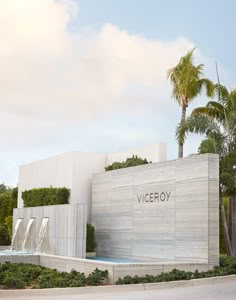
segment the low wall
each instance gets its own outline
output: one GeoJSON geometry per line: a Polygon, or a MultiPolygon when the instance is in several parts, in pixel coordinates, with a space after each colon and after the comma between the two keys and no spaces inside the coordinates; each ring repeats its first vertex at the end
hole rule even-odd
{"type": "Polygon", "coordinates": [[[7,250],[9,250],[11,246],[10,245],[8,246],[0,246],[0,251],[7,250]]]}
{"type": "Polygon", "coordinates": [[[30,264],[39,265],[40,263],[40,255],[33,255],[23,254],[21,255],[0,255],[0,263],[10,262],[13,263],[26,263],[30,264]]]}
{"type": "Polygon", "coordinates": [[[51,255],[0,255],[0,263],[8,262],[15,263],[26,263],[38,265],[61,271],[69,272],[73,269],[86,274],[87,276],[97,268],[101,270],[108,270],[108,275],[107,284],[115,284],[118,279],[128,275],[133,276],[145,276],[146,274],[153,275],[157,275],[163,272],[169,272],[175,268],[180,270],[189,271],[194,271],[197,269],[200,271],[208,271],[208,264],[186,263],[161,263],[151,262],[129,263],[120,263],[106,262],[84,259],[71,257],[67,257],[51,255]]]}
{"type": "Polygon", "coordinates": [[[188,263],[158,263],[154,262],[126,263],[120,263],[106,262],[84,259],[66,257],[49,255],[40,255],[40,265],[45,267],[58,269],[60,271],[64,271],[69,272],[74,269],[87,275],[89,274],[97,268],[101,270],[108,270],[108,284],[114,284],[118,279],[128,275],[133,276],[145,276],[146,274],[153,275],[157,275],[163,272],[169,272],[175,268],[181,270],[190,271],[194,271],[197,269],[200,271],[208,271],[208,264],[188,263]]]}

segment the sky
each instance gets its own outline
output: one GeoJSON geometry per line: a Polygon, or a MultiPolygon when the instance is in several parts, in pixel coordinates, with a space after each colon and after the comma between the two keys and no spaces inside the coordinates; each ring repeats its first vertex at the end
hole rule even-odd
{"type": "MultiPolygon", "coordinates": [[[[0,0],[0,104],[0,182],[13,186],[18,183],[18,167],[23,164],[42,159],[65,152],[76,151],[107,153],[125,150],[129,148],[161,142],[167,143],[168,159],[177,158],[177,147],[175,139],[175,130],[180,118],[181,109],[171,96],[171,86],[167,79],[167,71],[178,63],[180,57],[196,46],[195,54],[195,64],[204,63],[204,75],[216,82],[215,60],[217,61],[221,83],[230,89],[236,87],[236,44],[235,40],[236,30],[234,19],[236,8],[236,0],[78,0],[0,0]]],[[[202,137],[193,135],[188,138],[184,147],[184,156],[196,153],[202,137]]],[[[204,94],[194,100],[187,110],[189,115],[194,107],[205,105],[208,100],[204,94]]]]}

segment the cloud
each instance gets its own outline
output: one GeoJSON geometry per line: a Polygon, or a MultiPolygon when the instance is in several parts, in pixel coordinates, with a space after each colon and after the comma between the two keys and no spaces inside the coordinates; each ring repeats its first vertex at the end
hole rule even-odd
{"type": "Polygon", "coordinates": [[[86,32],[69,32],[69,25],[79,10],[75,3],[71,1],[35,0],[3,0],[0,4],[0,16],[1,22],[0,37],[3,44],[0,49],[0,60],[1,70],[0,81],[2,100],[2,109],[30,118],[41,119],[53,119],[68,122],[72,121],[81,122],[98,118],[107,111],[121,108],[124,103],[131,105],[137,101],[141,102],[139,94],[151,91],[161,104],[166,101],[157,94],[165,93],[167,85],[166,72],[186,50],[192,47],[191,43],[182,37],[169,43],[155,40],[149,40],[142,36],[132,35],[116,26],[111,24],[106,24],[99,29],[86,32]]]}
{"type": "MultiPolygon", "coordinates": [[[[73,127],[85,129],[86,125],[96,132],[97,123],[108,118],[110,123],[106,124],[117,137],[122,140],[138,140],[138,133],[133,129],[126,129],[124,125],[116,128],[112,131],[112,120],[119,119],[119,115],[146,120],[155,113],[160,115],[174,105],[170,100],[170,88],[166,76],[167,70],[176,64],[180,56],[194,46],[187,38],[180,37],[172,41],[164,41],[152,39],[148,39],[141,35],[133,34],[113,24],[105,24],[99,28],[71,29],[73,22],[79,19],[79,6],[72,0],[57,1],[53,0],[0,0],[0,38],[1,42],[0,53],[0,91],[1,99],[0,122],[0,144],[2,151],[9,151],[13,149],[38,151],[39,146],[60,148],[60,143],[64,138],[69,142],[66,135],[73,127]],[[122,131],[127,133],[122,137],[122,131]]],[[[76,137],[71,135],[71,141],[76,137]]],[[[141,136],[146,135],[142,131],[141,136]]]]}

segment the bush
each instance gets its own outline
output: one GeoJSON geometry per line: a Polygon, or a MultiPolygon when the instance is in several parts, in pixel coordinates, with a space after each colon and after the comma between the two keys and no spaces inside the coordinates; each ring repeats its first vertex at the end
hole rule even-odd
{"type": "Polygon", "coordinates": [[[97,245],[95,239],[95,232],[94,228],[91,224],[87,224],[87,230],[86,247],[86,252],[94,252],[97,245]]]}
{"type": "Polygon", "coordinates": [[[148,162],[146,158],[144,159],[141,158],[137,156],[133,155],[132,157],[126,159],[126,161],[120,162],[115,162],[112,164],[106,167],[105,166],[105,171],[107,171],[119,169],[128,167],[141,165],[150,163],[152,162],[148,162]]]}
{"type": "Polygon", "coordinates": [[[11,227],[12,225],[10,224],[13,213],[13,207],[14,209],[17,205],[17,188],[13,188],[13,189],[4,185],[5,184],[0,184],[0,245],[8,245],[10,244],[11,234],[11,227]]]}
{"type": "Polygon", "coordinates": [[[146,283],[163,282],[183,280],[188,280],[193,279],[213,277],[220,276],[231,275],[236,274],[236,257],[226,257],[224,256],[220,258],[220,267],[216,266],[214,269],[204,272],[200,272],[196,269],[195,272],[185,271],[174,269],[170,272],[162,273],[155,276],[154,275],[136,276],[133,277],[129,276],[125,276],[123,279],[119,278],[116,284],[131,284],[146,283]]]}
{"type": "Polygon", "coordinates": [[[51,205],[68,204],[70,193],[69,189],[65,188],[66,187],[60,188],[55,188],[52,187],[48,188],[36,188],[22,192],[22,196],[24,203],[24,207],[28,207],[41,206],[51,205]]]}
{"type": "Polygon", "coordinates": [[[9,216],[5,218],[5,224],[9,238],[11,239],[12,237],[12,228],[13,220],[13,216],[9,216]]]}
{"type": "Polygon", "coordinates": [[[108,271],[102,271],[96,268],[87,278],[84,273],[73,270],[70,273],[66,272],[60,272],[56,270],[30,264],[17,263],[5,263],[0,265],[0,285],[7,289],[12,288],[21,289],[27,287],[44,289],[45,288],[49,288],[76,287],[80,287],[90,285],[97,285],[102,284],[108,275],[108,271]]]}
{"type": "Polygon", "coordinates": [[[0,222],[0,245],[10,245],[10,238],[8,234],[6,226],[0,222]]]}
{"type": "Polygon", "coordinates": [[[3,281],[2,282],[4,286],[4,288],[8,289],[12,288],[17,289],[21,289],[25,288],[26,284],[22,279],[17,277],[16,275],[12,273],[8,273],[5,277],[3,281]]]}

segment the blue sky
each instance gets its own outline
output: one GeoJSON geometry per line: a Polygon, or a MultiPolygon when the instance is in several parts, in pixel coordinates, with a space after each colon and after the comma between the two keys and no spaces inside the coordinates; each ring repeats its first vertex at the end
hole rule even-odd
{"type": "Polygon", "coordinates": [[[183,0],[149,0],[145,1],[141,0],[97,0],[82,0],[78,2],[81,8],[81,11],[77,26],[83,27],[93,24],[97,27],[109,22],[117,24],[123,29],[128,30],[132,33],[142,34],[151,39],[172,40],[179,36],[183,36],[188,38],[202,50],[207,55],[218,60],[228,68],[235,71],[236,61],[233,59],[236,47],[233,41],[235,34],[235,26],[234,15],[236,7],[236,1],[232,0],[191,0],[187,1],[183,0]]]}
{"type": "MultiPolygon", "coordinates": [[[[167,70],[175,65],[180,57],[196,45],[196,63],[205,63],[205,74],[215,82],[215,59],[218,63],[221,82],[230,88],[235,87],[236,63],[235,57],[236,52],[234,14],[236,10],[236,0],[217,1],[131,0],[66,0],[62,1],[50,0],[3,0],[0,4],[0,37],[3,44],[0,50],[0,63],[1,67],[0,82],[1,101],[0,122],[1,148],[0,165],[1,169],[0,181],[10,185],[16,185],[18,178],[18,166],[34,160],[41,159],[67,151],[79,150],[89,152],[113,152],[141,145],[163,142],[167,143],[169,160],[177,157],[177,147],[175,141],[175,129],[180,117],[180,109],[171,97],[171,88],[166,77],[167,70]]],[[[191,136],[187,141],[185,147],[185,155],[196,152],[202,137],[191,136]]],[[[194,107],[207,103],[206,97],[200,96],[189,108],[189,114],[194,107]]]]}

